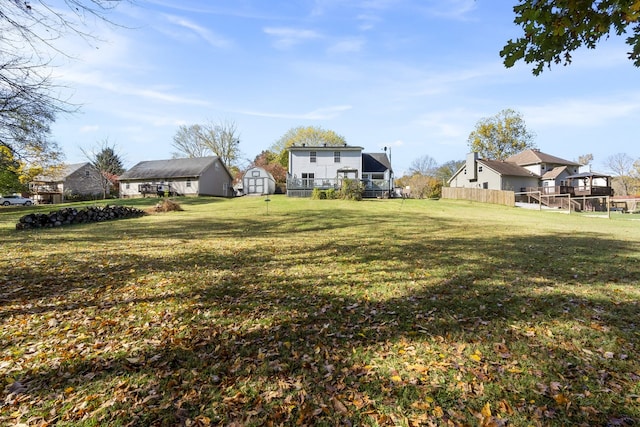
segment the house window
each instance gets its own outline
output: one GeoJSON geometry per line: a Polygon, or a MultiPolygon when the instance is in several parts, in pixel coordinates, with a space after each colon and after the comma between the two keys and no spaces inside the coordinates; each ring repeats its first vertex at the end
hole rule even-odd
{"type": "Polygon", "coordinates": [[[371,175],[372,179],[377,180],[383,180],[384,178],[384,174],[379,174],[379,173],[377,174],[373,174],[371,175]]]}
{"type": "Polygon", "coordinates": [[[302,182],[304,187],[313,187],[314,185],[315,174],[313,173],[302,173],[302,182]]]}
{"type": "Polygon", "coordinates": [[[310,154],[310,162],[312,163],[316,163],[317,158],[317,154],[316,151],[311,151],[310,154]]]}
{"type": "Polygon", "coordinates": [[[484,189],[488,189],[489,188],[488,183],[489,182],[483,182],[482,184],[482,188],[484,189]]]}
{"type": "Polygon", "coordinates": [[[341,152],[337,151],[335,151],[334,154],[334,163],[340,163],[341,159],[341,152]]]}
{"type": "Polygon", "coordinates": [[[260,177],[260,171],[252,171],[252,177],[260,177]]]}
{"type": "Polygon", "coordinates": [[[189,178],[187,178],[186,183],[186,187],[191,187],[191,179],[189,178]]]}
{"type": "Polygon", "coordinates": [[[85,177],[88,177],[86,178],[90,177],[90,170],[86,169],[88,170],[85,170],[85,177]]]}
{"type": "Polygon", "coordinates": [[[130,188],[130,184],[128,182],[125,186],[126,189],[129,189],[130,188]]]}

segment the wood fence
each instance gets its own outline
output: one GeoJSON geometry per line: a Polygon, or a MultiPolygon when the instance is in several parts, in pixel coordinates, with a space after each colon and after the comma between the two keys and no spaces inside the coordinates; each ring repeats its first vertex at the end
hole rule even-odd
{"type": "Polygon", "coordinates": [[[513,207],[515,204],[515,193],[512,191],[492,190],[486,189],[466,188],[444,187],[442,189],[442,199],[450,199],[467,200],[484,203],[488,203],[504,205],[513,207]]]}

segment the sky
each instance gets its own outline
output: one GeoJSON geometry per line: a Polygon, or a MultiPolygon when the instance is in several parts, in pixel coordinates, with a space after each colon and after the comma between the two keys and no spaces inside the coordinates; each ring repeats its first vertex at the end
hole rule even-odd
{"type": "Polygon", "coordinates": [[[520,112],[539,150],[571,161],[588,152],[594,156],[592,170],[603,171],[607,157],[621,152],[640,159],[640,72],[626,56],[629,48],[619,36],[601,42],[595,50],[580,49],[569,66],[556,65],[534,77],[531,65],[521,63],[507,70],[498,54],[509,39],[520,37],[521,29],[514,24],[513,0],[137,0],[133,4],[123,3],[107,15],[114,24],[90,21],[91,40],[69,35],[55,42],[60,54],[54,54],[52,73],[61,96],[80,108],[77,114],[59,116],[52,128],[52,136],[64,150],[68,164],[86,161],[83,150],[90,151],[105,141],[116,147],[128,168],[143,160],[171,159],[173,138],[179,126],[232,120],[237,125],[244,166],[293,127],[314,126],[340,133],[349,145],[362,146],[365,152],[381,152],[388,147],[396,177],[408,171],[413,161],[427,155],[439,163],[463,159],[469,150],[467,140],[478,122],[508,108],[520,112]]]}

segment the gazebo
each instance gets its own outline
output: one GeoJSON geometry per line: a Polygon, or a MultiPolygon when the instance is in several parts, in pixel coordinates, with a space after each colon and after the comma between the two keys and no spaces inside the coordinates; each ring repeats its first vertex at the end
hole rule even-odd
{"type": "Polygon", "coordinates": [[[566,186],[569,188],[571,196],[613,196],[613,190],[611,186],[611,176],[592,172],[583,172],[566,177],[567,182],[566,186]]]}

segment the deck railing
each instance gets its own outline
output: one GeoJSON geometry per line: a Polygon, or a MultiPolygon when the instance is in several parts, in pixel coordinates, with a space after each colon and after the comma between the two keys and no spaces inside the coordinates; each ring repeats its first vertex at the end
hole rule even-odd
{"type": "Polygon", "coordinates": [[[521,189],[521,192],[528,192],[526,193],[538,192],[543,195],[552,195],[569,194],[572,196],[609,196],[613,195],[613,191],[611,187],[601,186],[547,186],[545,187],[528,187],[525,189],[521,189]]]}
{"type": "Polygon", "coordinates": [[[53,184],[54,185],[46,184],[37,184],[34,183],[30,184],[30,192],[33,194],[54,194],[61,193],[61,190],[57,185],[53,184]]]}
{"type": "Polygon", "coordinates": [[[333,188],[337,188],[337,179],[315,178],[288,178],[286,183],[287,189],[292,190],[304,190],[316,188],[325,189],[333,188]]]}
{"type": "MultiPolygon", "coordinates": [[[[312,179],[300,178],[287,178],[287,188],[291,190],[320,188],[321,189],[336,188],[336,189],[340,187],[340,181],[334,178],[330,179],[324,178],[316,178],[312,179]]],[[[366,180],[361,180],[367,190],[388,190],[390,184],[388,180],[382,179],[366,180]]]]}

